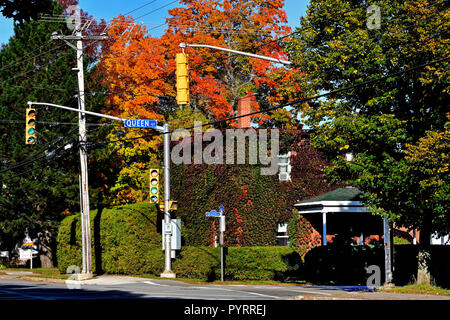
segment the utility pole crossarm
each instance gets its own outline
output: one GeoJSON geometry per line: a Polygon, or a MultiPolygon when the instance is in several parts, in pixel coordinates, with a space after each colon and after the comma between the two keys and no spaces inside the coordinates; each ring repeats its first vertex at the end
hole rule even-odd
{"type": "Polygon", "coordinates": [[[107,40],[110,38],[107,36],[86,36],[68,35],[64,35],[54,34],[51,36],[51,40],[73,40],[77,41],[82,40],[91,40],[102,41],[107,40]]]}
{"type": "Polygon", "coordinates": [[[179,46],[184,49],[184,48],[188,47],[199,48],[208,48],[232,53],[246,56],[256,58],[273,62],[280,63],[286,65],[291,65],[294,63],[293,62],[265,56],[250,53],[234,50],[221,47],[213,46],[209,45],[193,44],[180,43],[179,46]]]}

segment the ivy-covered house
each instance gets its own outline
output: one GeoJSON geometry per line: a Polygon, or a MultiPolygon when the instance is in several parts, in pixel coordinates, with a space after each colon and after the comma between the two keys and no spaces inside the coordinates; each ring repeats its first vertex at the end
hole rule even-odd
{"type": "MultiPolygon", "coordinates": [[[[279,130],[279,155],[290,155],[280,162],[275,174],[261,175],[261,168],[267,166],[260,163],[250,163],[248,156],[244,164],[215,163],[211,164],[195,164],[195,151],[192,157],[193,161],[189,164],[172,165],[171,184],[173,200],[178,200],[177,218],[181,219],[184,227],[183,231],[184,245],[195,246],[216,246],[219,234],[219,220],[204,216],[206,212],[224,205],[227,224],[224,240],[226,246],[268,246],[288,244],[287,223],[293,216],[294,204],[333,190],[338,186],[331,186],[322,174],[322,168],[327,165],[326,158],[310,145],[308,131],[300,130],[279,130]],[[289,174],[288,178],[282,175],[283,172],[289,174]]],[[[207,146],[204,139],[197,139],[203,142],[201,147],[196,150],[204,150],[207,146]]],[[[249,151],[249,138],[244,143],[247,156],[249,151]]],[[[251,128],[259,137],[263,132],[259,129],[251,128]]],[[[195,144],[196,138],[192,138],[183,142],[195,144]]],[[[226,158],[226,141],[223,141],[224,150],[222,156],[226,158]]],[[[241,148],[242,144],[236,143],[234,149],[241,148]]],[[[223,140],[227,133],[223,130],[223,140]]]]}

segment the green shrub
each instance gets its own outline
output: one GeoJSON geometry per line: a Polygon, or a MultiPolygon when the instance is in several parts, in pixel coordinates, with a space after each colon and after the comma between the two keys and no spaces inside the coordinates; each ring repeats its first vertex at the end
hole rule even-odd
{"type": "Polygon", "coordinates": [[[301,256],[291,248],[287,247],[230,247],[226,259],[226,268],[225,277],[229,280],[277,280],[282,281],[297,276],[301,265],[301,256]]]}
{"type": "MultiPolygon", "coordinates": [[[[278,280],[282,281],[297,276],[301,265],[301,258],[294,250],[288,247],[231,247],[225,250],[225,280],[278,280]]],[[[212,281],[220,279],[220,248],[204,247],[184,247],[181,253],[181,259],[174,261],[174,272],[180,277],[192,278],[207,281],[212,281]]]]}
{"type": "Polygon", "coordinates": [[[208,281],[212,281],[220,279],[220,248],[206,247],[183,247],[180,254],[180,259],[176,259],[173,264],[173,269],[177,276],[178,277],[183,277],[192,279],[196,279],[208,281]]]}
{"type": "MultiPolygon", "coordinates": [[[[159,275],[164,269],[164,253],[161,246],[161,235],[156,228],[159,223],[155,206],[143,203],[123,206],[109,209],[91,211],[91,227],[94,273],[125,274],[148,274],[159,275]]],[[[301,257],[290,247],[231,247],[227,249],[225,275],[226,280],[283,280],[297,275],[301,264],[301,257]]],[[[220,279],[220,248],[183,246],[178,258],[173,261],[173,269],[178,277],[212,281],[220,279]]],[[[58,244],[57,250],[58,268],[64,274],[69,266],[74,265],[81,266],[81,232],[79,215],[66,217],[62,222],[57,240],[58,244]]]]}
{"type": "MultiPolygon", "coordinates": [[[[91,211],[91,224],[93,271],[97,273],[126,274],[136,274],[143,273],[158,274],[162,271],[164,264],[164,257],[161,247],[161,235],[157,229],[157,214],[155,206],[145,203],[104,209],[99,211],[95,210],[91,211]]],[[[57,239],[57,251],[58,267],[61,272],[66,272],[68,265],[82,266],[81,252],[81,231],[79,215],[67,217],[62,222],[57,239]]]]}

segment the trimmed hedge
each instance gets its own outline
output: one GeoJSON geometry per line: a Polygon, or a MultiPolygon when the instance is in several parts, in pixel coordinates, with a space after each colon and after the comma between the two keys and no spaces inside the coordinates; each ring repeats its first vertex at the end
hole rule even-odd
{"type": "MultiPolygon", "coordinates": [[[[123,274],[148,274],[159,275],[164,269],[164,253],[161,246],[161,234],[158,227],[160,223],[155,206],[146,203],[116,207],[109,209],[91,211],[91,227],[94,273],[123,274]]],[[[292,249],[288,247],[227,247],[225,275],[226,280],[283,280],[295,276],[299,269],[301,262],[300,256],[292,249]]],[[[173,260],[173,270],[179,277],[211,281],[220,279],[220,248],[206,247],[194,247],[184,246],[177,259],[173,260]]],[[[81,230],[79,214],[68,217],[62,221],[57,239],[57,248],[58,268],[64,274],[70,265],[82,266],[81,252],[81,230]]]]}
{"type": "MultiPolygon", "coordinates": [[[[298,273],[301,265],[301,256],[289,247],[231,247],[225,249],[225,280],[273,280],[282,281],[292,278],[298,277],[298,273]]],[[[174,271],[178,276],[183,277],[208,281],[212,281],[220,279],[220,248],[204,247],[184,247],[181,253],[181,259],[174,261],[174,271]]]]}
{"type": "MultiPolygon", "coordinates": [[[[331,244],[326,246],[320,246],[312,249],[305,255],[302,275],[303,279],[314,283],[323,284],[356,285],[366,285],[368,277],[367,268],[372,265],[376,265],[380,268],[381,283],[385,282],[384,263],[384,245],[368,246],[339,246],[331,244]]],[[[393,282],[397,285],[401,286],[414,283],[417,275],[417,271],[418,263],[417,259],[419,246],[415,245],[394,245],[393,252],[393,282]]],[[[450,288],[450,247],[441,245],[432,245],[430,248],[431,260],[430,271],[432,278],[433,284],[443,288],[450,288]]]]}
{"type": "MultiPolygon", "coordinates": [[[[159,274],[164,269],[164,257],[161,247],[161,235],[158,231],[158,223],[156,206],[146,203],[142,203],[99,210],[91,210],[91,229],[93,257],[93,271],[98,274],[102,273],[119,274],[127,274],[150,273],[159,274]]],[[[68,217],[62,221],[57,239],[57,251],[58,267],[61,272],[66,272],[67,268],[72,265],[82,266],[81,249],[81,228],[79,214],[68,217]]]]}
{"type": "Polygon", "coordinates": [[[367,272],[367,268],[372,265],[376,265],[380,267],[381,271],[381,282],[384,282],[384,246],[369,246],[337,245],[331,244],[329,245],[316,247],[310,250],[304,257],[304,267],[303,271],[304,279],[313,283],[343,285],[366,285],[368,276],[367,272]]]}

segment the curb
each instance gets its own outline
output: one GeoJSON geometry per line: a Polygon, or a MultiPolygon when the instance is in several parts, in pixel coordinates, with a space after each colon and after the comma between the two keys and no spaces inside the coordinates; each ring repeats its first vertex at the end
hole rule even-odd
{"type": "Polygon", "coordinates": [[[36,282],[54,283],[59,284],[65,284],[67,280],[63,279],[47,278],[20,275],[8,274],[1,274],[0,272],[0,279],[5,279],[18,280],[36,282]]]}

